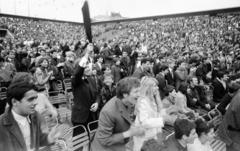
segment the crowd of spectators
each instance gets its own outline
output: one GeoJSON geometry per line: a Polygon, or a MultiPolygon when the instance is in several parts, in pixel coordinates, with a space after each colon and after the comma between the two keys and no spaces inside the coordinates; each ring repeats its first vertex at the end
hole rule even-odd
{"type": "MultiPolygon", "coordinates": [[[[161,113],[162,123],[174,126],[176,132],[175,139],[180,140],[187,144],[197,135],[192,130],[196,128],[199,139],[196,143],[202,142],[202,136],[212,132],[212,127],[201,121],[199,123],[199,118],[208,119],[204,115],[215,107],[224,115],[231,101],[238,92],[240,85],[239,81],[240,61],[240,12],[236,13],[180,17],[174,18],[163,18],[150,20],[103,24],[93,26],[93,44],[89,44],[85,37],[83,26],[75,24],[7,17],[0,17],[1,28],[7,29],[13,34],[15,38],[0,38],[0,75],[1,87],[8,87],[13,77],[19,72],[27,72],[33,75],[35,84],[40,92],[46,93],[57,90],[57,80],[72,79],[74,101],[72,117],[73,125],[81,124],[85,125],[105,113],[101,113],[105,106],[116,95],[117,84],[121,79],[131,76],[141,80],[140,86],[147,99],[162,103],[152,105],[157,107],[156,112],[165,109],[166,113],[161,113]],[[150,87],[156,86],[159,94],[155,94],[155,90],[151,90],[154,95],[148,94],[149,89],[146,89],[148,80],[153,81],[150,87]],[[177,120],[184,119],[197,120],[196,124],[177,120]],[[185,129],[180,129],[178,123],[190,125],[185,129]],[[103,38],[101,35],[108,32],[115,34],[103,38]],[[198,125],[203,125],[205,129],[198,129],[198,125]],[[79,102],[80,98],[85,101],[85,103],[79,102]],[[94,113],[94,118],[90,116],[94,113]],[[150,77],[154,79],[146,79],[150,77]]],[[[116,144],[99,141],[105,148],[116,144]]],[[[1,113],[5,111],[6,101],[1,101],[1,113]]],[[[100,129],[96,135],[100,137],[104,129],[100,129]]],[[[170,137],[169,141],[177,141],[170,137]]],[[[136,132],[131,136],[140,135],[136,132]]],[[[139,102],[146,103],[140,100],[139,102]]]]}

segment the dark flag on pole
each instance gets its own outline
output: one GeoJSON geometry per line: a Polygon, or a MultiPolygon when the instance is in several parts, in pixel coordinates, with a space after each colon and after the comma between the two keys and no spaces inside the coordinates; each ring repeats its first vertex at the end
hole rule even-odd
{"type": "Polygon", "coordinates": [[[92,35],[91,26],[91,22],[88,3],[89,2],[85,1],[83,6],[82,9],[83,18],[85,31],[87,36],[88,41],[91,43],[92,43],[92,35]]]}

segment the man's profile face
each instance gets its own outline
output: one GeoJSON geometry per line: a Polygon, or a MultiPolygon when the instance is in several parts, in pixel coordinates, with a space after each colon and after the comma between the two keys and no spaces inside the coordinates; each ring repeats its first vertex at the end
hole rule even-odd
{"type": "Polygon", "coordinates": [[[140,87],[133,87],[130,92],[129,94],[126,98],[130,104],[135,105],[136,104],[139,97],[139,91],[140,87]]]}
{"type": "Polygon", "coordinates": [[[92,69],[92,75],[95,75],[93,76],[97,75],[97,72],[95,68],[93,71],[92,69]]]}
{"type": "Polygon", "coordinates": [[[37,99],[38,95],[37,97],[37,92],[34,90],[31,90],[27,91],[24,95],[24,96],[20,101],[16,101],[13,103],[13,107],[18,113],[19,114],[23,116],[27,116],[34,113],[35,111],[35,107],[37,103],[36,99],[37,99]]]}
{"type": "Polygon", "coordinates": [[[11,52],[9,55],[9,58],[14,59],[15,57],[15,53],[11,52]]]}
{"type": "Polygon", "coordinates": [[[188,145],[189,144],[193,144],[195,139],[198,137],[195,129],[196,128],[192,129],[188,137],[186,135],[185,140],[188,145]]]}
{"type": "Polygon", "coordinates": [[[87,50],[90,52],[91,51],[93,51],[93,44],[89,43],[87,46],[87,50]]]}
{"type": "Polygon", "coordinates": [[[128,55],[127,52],[123,52],[122,56],[125,57],[129,56],[128,55]]]}
{"type": "Polygon", "coordinates": [[[92,65],[89,64],[84,70],[84,75],[88,76],[92,75],[92,70],[90,66],[92,65]]]}
{"type": "Polygon", "coordinates": [[[116,63],[116,65],[120,65],[120,60],[117,60],[116,63]]]}
{"type": "Polygon", "coordinates": [[[43,51],[40,51],[41,56],[46,56],[46,52],[42,50],[43,51]]]}
{"type": "Polygon", "coordinates": [[[143,68],[143,69],[147,70],[150,69],[151,65],[150,61],[146,61],[148,62],[142,64],[143,68]]]}
{"type": "Polygon", "coordinates": [[[103,58],[99,57],[101,58],[98,58],[98,62],[101,63],[103,63],[103,58]]]}
{"type": "Polygon", "coordinates": [[[175,62],[171,62],[169,65],[169,68],[173,69],[175,65],[175,62]]]}
{"type": "Polygon", "coordinates": [[[193,79],[192,77],[192,84],[195,86],[199,85],[198,84],[198,79],[194,77],[193,79]]]}

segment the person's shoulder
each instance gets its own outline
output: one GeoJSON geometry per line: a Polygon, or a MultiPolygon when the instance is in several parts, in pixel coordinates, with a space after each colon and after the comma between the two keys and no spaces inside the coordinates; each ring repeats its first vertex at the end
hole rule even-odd
{"type": "Polygon", "coordinates": [[[238,90],[238,91],[232,99],[230,106],[232,109],[233,110],[237,111],[238,109],[239,111],[240,105],[240,100],[239,102],[240,96],[240,90],[238,90]]]}
{"type": "Polygon", "coordinates": [[[133,76],[135,76],[141,73],[142,71],[140,67],[136,68],[136,69],[133,74],[133,76]]]}
{"type": "Polygon", "coordinates": [[[101,112],[110,112],[115,110],[116,106],[116,102],[119,101],[120,101],[116,96],[112,98],[103,106],[105,107],[103,107],[101,112]]]}
{"type": "Polygon", "coordinates": [[[176,148],[176,139],[174,134],[171,134],[169,137],[168,136],[164,142],[165,147],[168,148],[176,148]]]}
{"type": "Polygon", "coordinates": [[[11,122],[10,114],[12,114],[10,110],[8,109],[10,108],[7,108],[4,113],[0,115],[0,130],[3,130],[1,128],[5,127],[4,126],[4,125],[8,125],[12,123],[11,122]]]}
{"type": "Polygon", "coordinates": [[[4,112],[1,116],[0,114],[0,126],[3,125],[3,120],[5,116],[4,112]]]}
{"type": "Polygon", "coordinates": [[[38,73],[42,72],[41,68],[39,67],[38,66],[35,70],[36,73],[38,73]]]}

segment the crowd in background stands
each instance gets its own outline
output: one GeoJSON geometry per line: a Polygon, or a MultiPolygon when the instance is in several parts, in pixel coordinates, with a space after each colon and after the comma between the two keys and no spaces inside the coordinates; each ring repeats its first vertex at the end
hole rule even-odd
{"type": "MultiPolygon", "coordinates": [[[[95,77],[98,81],[97,92],[100,97],[100,109],[115,95],[115,88],[118,81],[123,78],[129,76],[133,76],[140,79],[146,76],[156,77],[160,95],[164,108],[170,108],[175,111],[168,122],[172,126],[177,117],[184,115],[190,118],[197,117],[203,113],[197,110],[209,111],[218,105],[218,109],[224,114],[232,98],[240,87],[239,79],[240,75],[240,13],[234,13],[232,14],[219,14],[212,16],[207,15],[159,19],[118,23],[112,23],[101,25],[94,25],[93,28],[93,64],[91,76],[95,77]],[[100,36],[106,33],[112,34],[104,37],[100,36]]],[[[7,29],[14,34],[14,38],[6,38],[0,39],[0,74],[1,86],[7,87],[16,72],[29,72],[34,76],[35,82],[41,92],[43,90],[52,91],[57,90],[56,81],[66,79],[72,78],[75,72],[75,68],[80,58],[85,55],[88,42],[85,38],[84,29],[82,26],[68,23],[60,23],[47,21],[23,19],[19,18],[0,17],[0,26],[7,29]]],[[[4,110],[5,104],[1,104],[1,114],[4,110]]]]}

